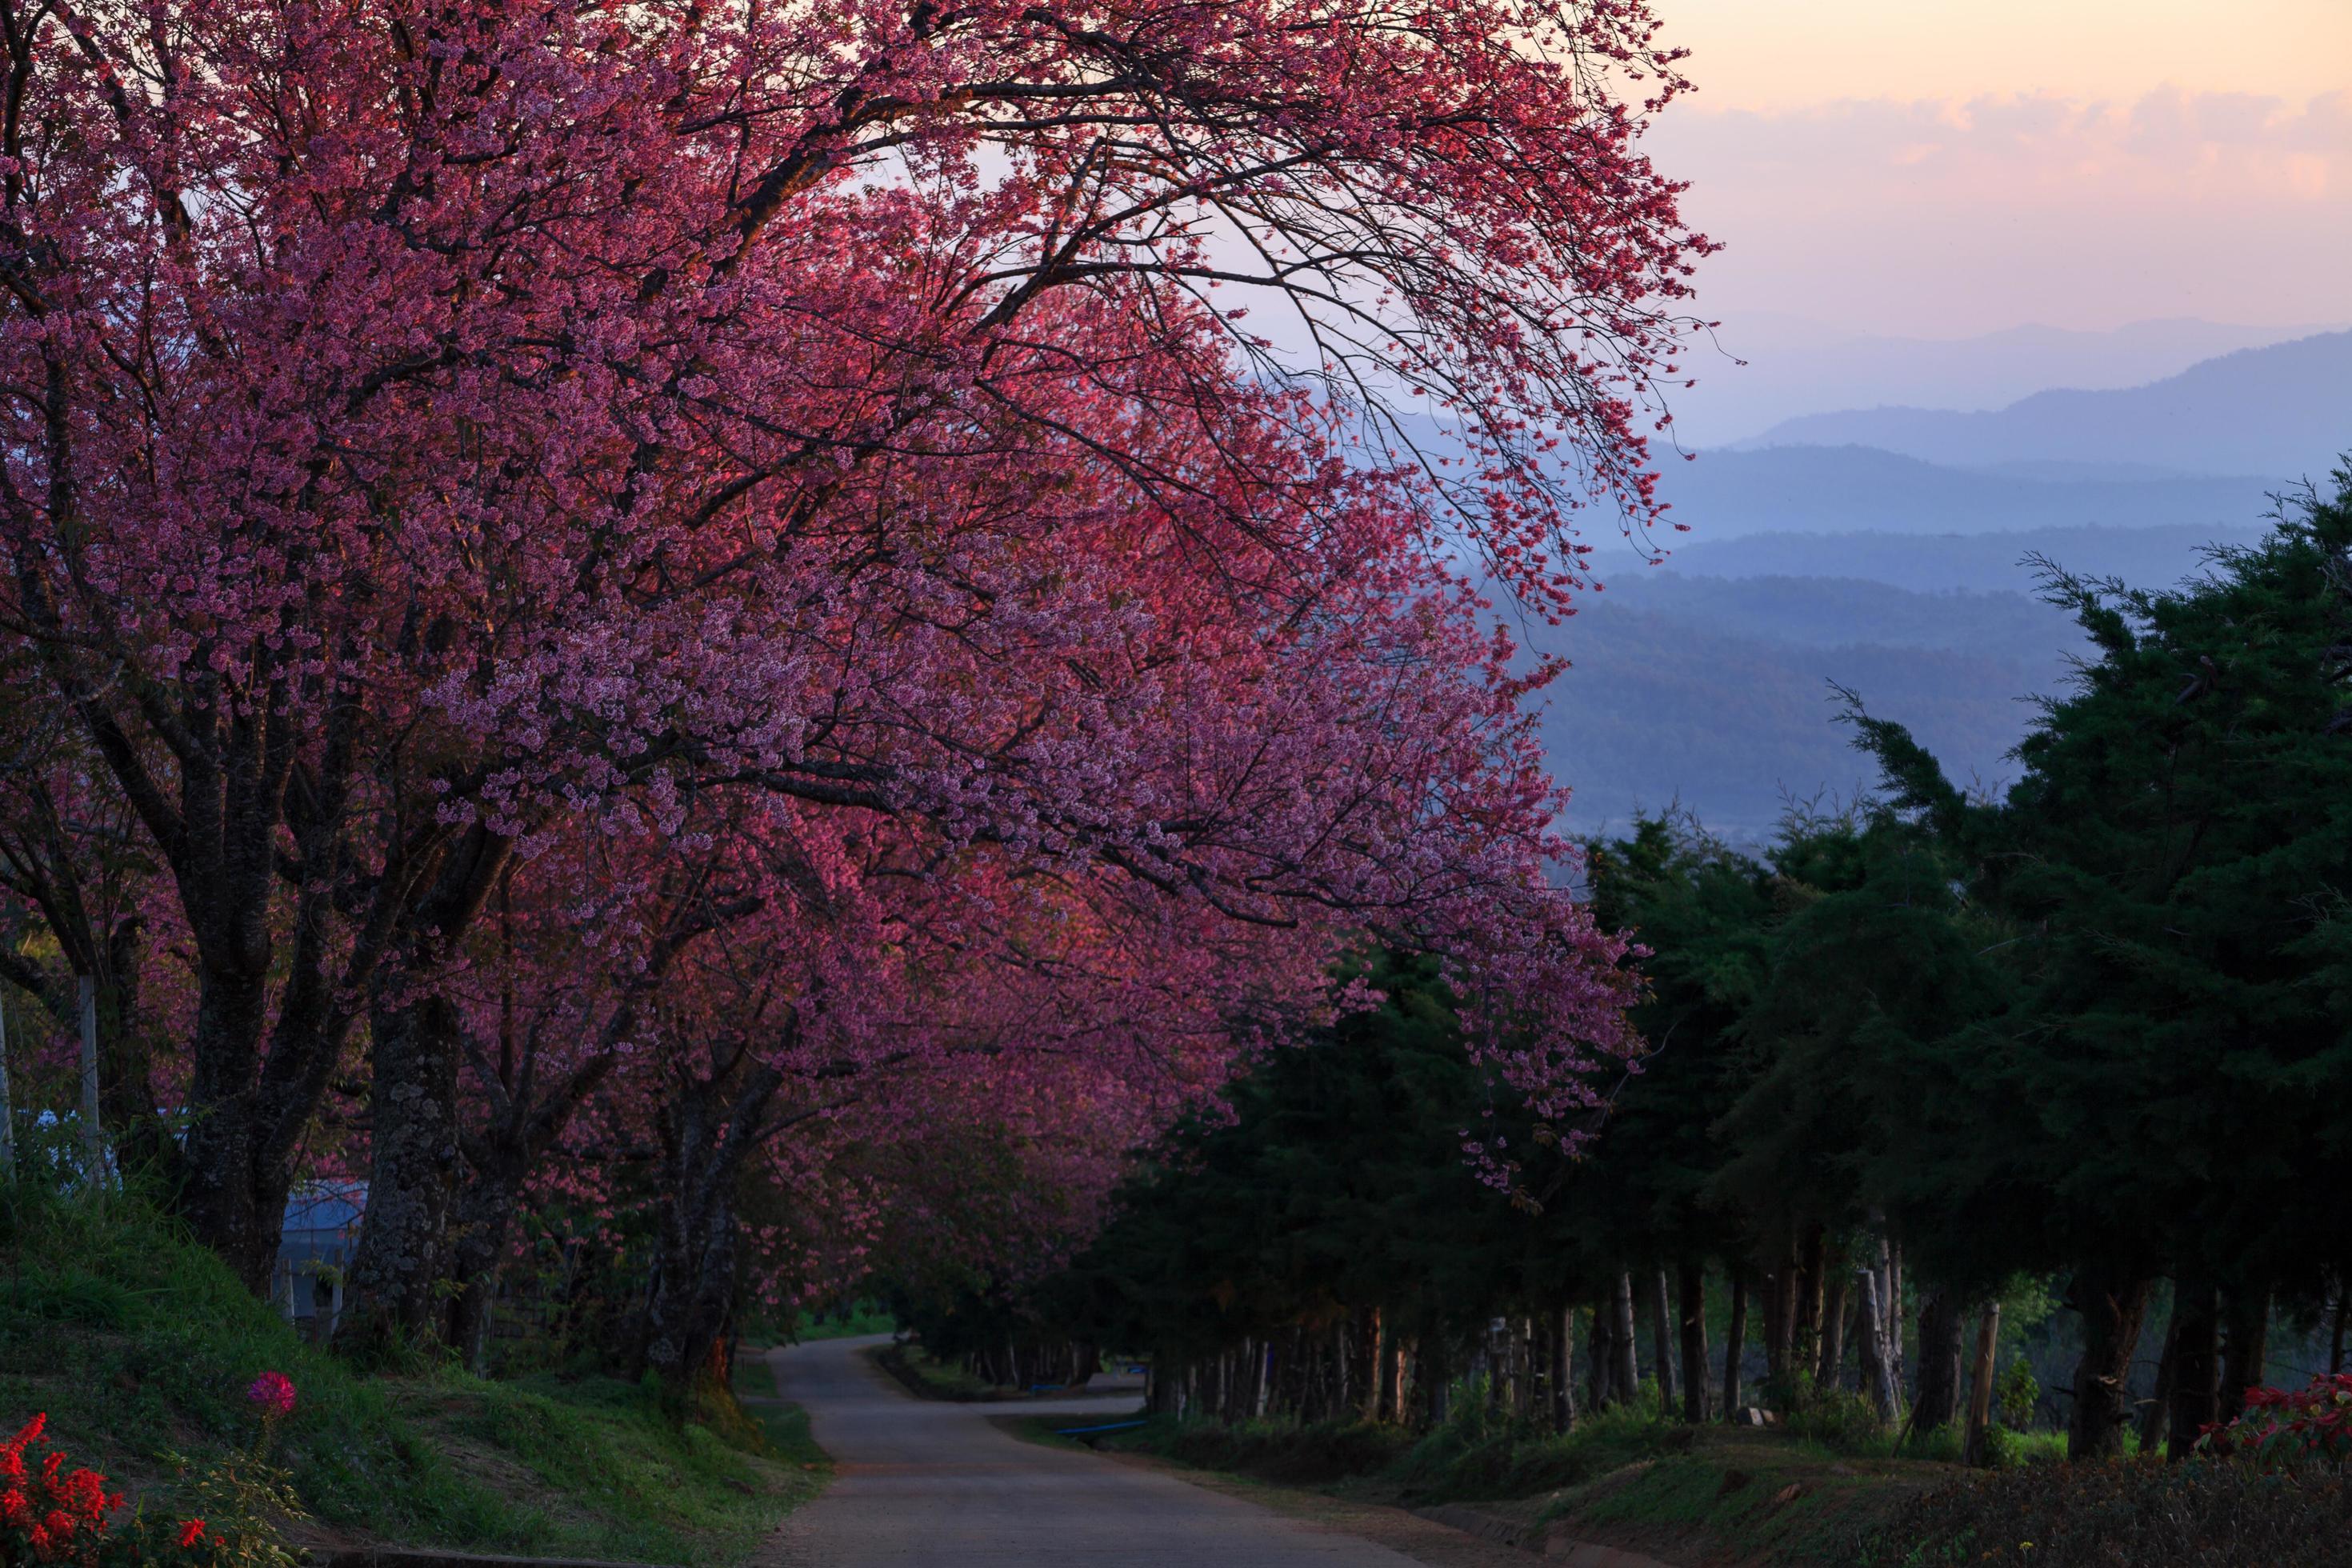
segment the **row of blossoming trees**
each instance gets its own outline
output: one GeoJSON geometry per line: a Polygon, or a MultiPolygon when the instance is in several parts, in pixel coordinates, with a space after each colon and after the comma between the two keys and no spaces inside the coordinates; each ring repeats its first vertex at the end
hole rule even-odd
{"type": "Polygon", "coordinates": [[[1573,508],[1654,521],[1645,445],[1698,237],[1633,142],[1681,80],[1639,1],[903,0],[789,7],[703,0],[0,0],[0,626],[6,637],[0,975],[65,1030],[91,983],[106,1135],[249,1284],[268,1281],[290,1184],[339,1168],[371,1183],[343,1334],[358,1346],[433,1332],[474,1347],[519,1208],[633,1204],[648,1247],[635,1352],[674,1379],[702,1367],[778,1225],[740,1223],[747,1171],[852,1216],[887,1207],[893,1178],[980,1126],[1065,1210],[1100,1185],[1111,1152],[1218,1079],[1233,1042],[1313,1022],[1332,950],[1362,933],[1445,964],[1498,1071],[1544,1116],[1574,1109],[1591,1059],[1622,1047],[1620,949],[1566,896],[1555,798],[1519,707],[1528,682],[1468,582],[1556,614],[1583,580],[1573,508]]]}

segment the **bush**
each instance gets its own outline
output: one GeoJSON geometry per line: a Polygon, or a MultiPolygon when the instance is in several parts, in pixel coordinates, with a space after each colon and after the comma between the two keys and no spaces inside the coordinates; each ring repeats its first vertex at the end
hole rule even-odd
{"type": "Polygon", "coordinates": [[[2032,1428],[2040,1400],[2040,1386],[2029,1363],[2021,1358],[2011,1364],[1999,1377],[1994,1389],[1994,1415],[2000,1425],[2013,1433],[2024,1433],[2032,1428]]]}
{"type": "Polygon", "coordinates": [[[0,1563],[14,1568],[292,1568],[295,1559],[278,1536],[271,1516],[292,1517],[298,1513],[282,1475],[250,1460],[226,1460],[197,1484],[194,1494],[208,1504],[204,1517],[151,1521],[142,1510],[122,1521],[123,1495],[106,1490],[106,1477],[85,1468],[69,1468],[67,1455],[46,1441],[47,1416],[38,1413],[0,1447],[0,1563]]]}
{"type": "Polygon", "coordinates": [[[2265,1467],[2292,1466],[2314,1462],[2342,1463],[2352,1457],[2352,1373],[2315,1376],[2305,1389],[2293,1393],[2267,1386],[2248,1390],[2245,1412],[2226,1426],[2201,1435],[2199,1447],[2216,1455],[2242,1455],[2265,1467]]]}
{"type": "Polygon", "coordinates": [[[1784,1414],[1784,1428],[1790,1435],[1843,1455],[1883,1455],[1892,1450],[1894,1436],[1867,1396],[1833,1388],[1821,1389],[1807,1384],[1797,1403],[1784,1414]]]}

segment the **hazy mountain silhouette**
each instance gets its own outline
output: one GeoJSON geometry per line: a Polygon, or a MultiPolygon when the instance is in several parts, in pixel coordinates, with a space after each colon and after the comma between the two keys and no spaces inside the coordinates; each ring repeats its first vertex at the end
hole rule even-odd
{"type": "Polygon", "coordinates": [[[2143,585],[2168,585],[2201,568],[2205,552],[2216,542],[2252,543],[2264,531],[2259,508],[2240,513],[2230,524],[2185,524],[2142,529],[2089,527],[1932,535],[1863,532],[1830,533],[1775,532],[1682,544],[1662,568],[1644,568],[1628,552],[1598,551],[1596,565],[1612,592],[1638,585],[1649,572],[1704,578],[1744,579],[1768,577],[1861,580],[1927,595],[1962,590],[2032,592],[2039,577],[2029,559],[2042,556],[2084,576],[2118,577],[2143,585]]]}
{"type": "Polygon", "coordinates": [[[2336,331],[2208,359],[2162,381],[2125,390],[2047,390],[1989,413],[1890,406],[1802,416],[1780,422],[1745,447],[1865,445],[1939,464],[1964,466],[2046,462],[2140,465],[2212,475],[2256,474],[2275,483],[2325,476],[2352,444],[2352,331],[2336,331]]]}
{"type": "Polygon", "coordinates": [[[1852,731],[1837,723],[1832,680],[1856,689],[1873,712],[1903,721],[1967,782],[1991,786],[2014,774],[2005,757],[2034,714],[2029,697],[2058,688],[2084,640],[2066,616],[2022,594],[1916,595],[1873,583],[1764,579],[1735,583],[1662,577],[1601,598],[1561,628],[1546,628],[1537,643],[1566,653],[1571,665],[1544,690],[1541,726],[1555,776],[1572,789],[1566,826],[1577,833],[1625,828],[1636,809],[1654,811],[1679,803],[1716,830],[1745,842],[1768,838],[1789,799],[1853,798],[1876,784],[1874,764],[1852,748],[1852,731]]]}
{"type": "Polygon", "coordinates": [[[1660,493],[1673,504],[1672,521],[1690,524],[1691,534],[1660,539],[1678,555],[1689,545],[1763,531],[1948,533],[2084,527],[2213,526],[2261,513],[2271,484],[2254,477],[2152,476],[2146,468],[2032,460],[1997,468],[1956,468],[1869,447],[1779,446],[1759,449],[1709,451],[1688,463],[1672,463],[1662,476],[1660,493]]]}
{"type": "Polygon", "coordinates": [[[1699,384],[1672,396],[1677,425],[1685,440],[1706,447],[1751,435],[1780,419],[1828,410],[1897,405],[1964,410],[1997,409],[2049,387],[2100,389],[2137,386],[2178,374],[2201,360],[2336,329],[2342,322],[2267,327],[2180,319],[2139,321],[2105,331],[2083,331],[2032,324],[1959,339],[1860,334],[1813,319],[1748,311],[1692,346],[1683,362],[1699,384]]]}

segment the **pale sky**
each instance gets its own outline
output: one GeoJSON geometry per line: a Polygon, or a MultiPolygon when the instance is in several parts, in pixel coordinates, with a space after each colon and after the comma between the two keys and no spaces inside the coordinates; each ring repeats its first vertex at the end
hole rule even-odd
{"type": "Polygon", "coordinates": [[[1702,268],[1703,312],[1736,320],[1743,311],[1800,315],[1874,332],[1950,337],[2029,322],[2091,329],[2176,315],[2270,325],[2352,321],[2352,0],[1654,0],[1669,40],[1694,50],[1685,68],[1700,89],[1669,109],[1649,143],[1664,171],[1694,181],[1685,214],[1732,248],[1702,268]]]}

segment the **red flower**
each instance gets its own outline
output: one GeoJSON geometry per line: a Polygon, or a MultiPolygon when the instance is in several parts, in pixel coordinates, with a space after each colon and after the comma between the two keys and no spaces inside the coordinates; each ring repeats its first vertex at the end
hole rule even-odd
{"type": "Polygon", "coordinates": [[[295,1405],[296,1393],[294,1384],[280,1372],[266,1371],[257,1377],[248,1389],[248,1398],[261,1408],[266,1419],[274,1419],[290,1414],[295,1405]]]}
{"type": "Polygon", "coordinates": [[[182,1525],[178,1538],[178,1544],[183,1550],[191,1547],[202,1538],[205,1528],[204,1520],[192,1518],[182,1525]]]}

